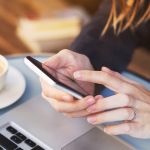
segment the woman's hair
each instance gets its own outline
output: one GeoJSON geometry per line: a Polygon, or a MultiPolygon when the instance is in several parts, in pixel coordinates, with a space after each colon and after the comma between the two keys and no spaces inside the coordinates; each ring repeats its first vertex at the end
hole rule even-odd
{"type": "Polygon", "coordinates": [[[117,35],[118,34],[129,28],[134,29],[136,28],[142,23],[149,20],[150,18],[150,0],[111,0],[112,2],[111,8],[108,19],[104,28],[101,34],[103,36],[106,32],[110,26],[113,26],[114,31],[117,35]]]}

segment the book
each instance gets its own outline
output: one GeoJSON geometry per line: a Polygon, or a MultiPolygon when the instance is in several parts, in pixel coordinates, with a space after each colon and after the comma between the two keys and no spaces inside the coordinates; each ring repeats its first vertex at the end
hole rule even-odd
{"type": "Polygon", "coordinates": [[[79,17],[78,17],[72,16],[74,17],[62,17],[64,18],[59,17],[53,18],[39,19],[31,20],[26,18],[22,18],[19,23],[17,30],[17,34],[24,43],[30,48],[31,52],[41,52],[54,51],[58,48],[64,47],[68,46],[71,41],[80,33],[81,27],[81,21],[79,17]]]}

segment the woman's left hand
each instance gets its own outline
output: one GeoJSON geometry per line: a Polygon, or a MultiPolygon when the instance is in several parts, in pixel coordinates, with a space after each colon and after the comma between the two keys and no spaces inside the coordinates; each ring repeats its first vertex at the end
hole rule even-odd
{"type": "Polygon", "coordinates": [[[96,96],[96,98],[97,102],[88,108],[87,112],[92,114],[87,117],[88,122],[92,124],[99,124],[108,122],[121,121],[121,122],[116,125],[109,125],[105,126],[104,131],[109,134],[116,135],[123,134],[127,134],[134,137],[141,138],[150,138],[150,91],[146,90],[143,86],[134,81],[131,80],[124,77],[120,74],[109,69],[105,67],[103,67],[101,71],[92,71],[84,70],[78,71],[74,73],[74,77],[78,80],[91,82],[94,83],[102,84],[106,87],[116,92],[116,95],[104,98],[101,96],[96,96]]]}

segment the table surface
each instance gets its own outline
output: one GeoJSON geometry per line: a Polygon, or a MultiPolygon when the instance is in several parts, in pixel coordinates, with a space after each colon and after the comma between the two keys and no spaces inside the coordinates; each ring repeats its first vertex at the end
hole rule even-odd
{"type": "MultiPolygon", "coordinates": [[[[21,71],[25,78],[26,82],[26,89],[22,97],[14,104],[4,109],[1,109],[0,112],[0,116],[4,114],[17,106],[22,104],[27,101],[31,98],[35,96],[40,94],[41,93],[41,89],[38,77],[31,71],[26,67],[23,61],[23,57],[19,56],[21,57],[8,57],[9,64],[15,67],[19,70],[21,71]]],[[[119,137],[132,145],[138,150],[150,150],[150,139],[145,139],[147,140],[133,138],[125,135],[121,136],[119,136],[119,137]]],[[[139,82],[145,86],[149,89],[150,89],[150,82],[143,79],[135,75],[128,72],[123,72],[122,74],[126,76],[131,79],[135,80],[139,82]]],[[[105,95],[103,96],[108,96],[113,94],[112,92],[107,89],[104,89],[101,94],[105,95]]],[[[47,58],[47,56],[36,56],[34,57],[40,60],[43,60],[47,58]]]]}

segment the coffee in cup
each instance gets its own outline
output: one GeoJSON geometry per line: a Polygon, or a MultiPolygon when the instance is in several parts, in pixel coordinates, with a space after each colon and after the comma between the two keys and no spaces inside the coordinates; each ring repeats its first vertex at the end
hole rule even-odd
{"type": "Polygon", "coordinates": [[[8,62],[4,56],[0,55],[0,89],[1,91],[4,86],[6,81],[6,78],[8,70],[8,62]]]}

